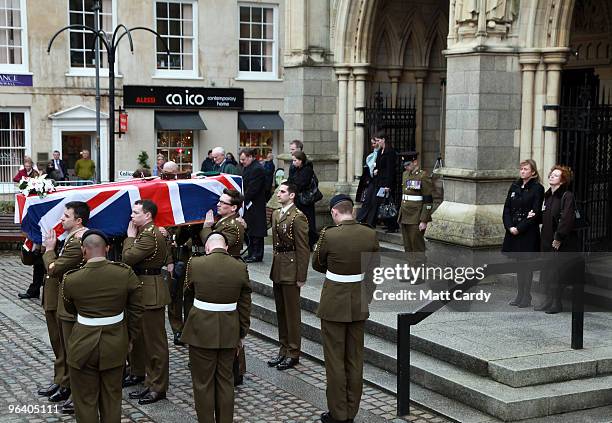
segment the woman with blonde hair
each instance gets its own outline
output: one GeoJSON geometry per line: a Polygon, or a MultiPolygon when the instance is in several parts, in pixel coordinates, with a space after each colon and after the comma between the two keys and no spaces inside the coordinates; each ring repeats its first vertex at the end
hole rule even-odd
{"type": "MultiPolygon", "coordinates": [[[[540,251],[540,236],[539,225],[544,195],[544,189],[539,180],[540,179],[535,161],[530,159],[520,162],[519,178],[511,184],[504,206],[503,215],[503,221],[506,231],[502,248],[503,253],[527,253],[540,251]]],[[[517,296],[508,304],[522,308],[531,306],[531,288],[533,277],[533,271],[518,270],[517,275],[517,296]]],[[[524,256],[519,254],[513,256],[519,260],[524,256]]]]}
{"type": "Polygon", "coordinates": [[[19,170],[17,174],[14,176],[13,181],[19,183],[22,178],[39,177],[39,172],[35,168],[33,161],[29,156],[25,156],[23,163],[23,168],[19,170]]]}

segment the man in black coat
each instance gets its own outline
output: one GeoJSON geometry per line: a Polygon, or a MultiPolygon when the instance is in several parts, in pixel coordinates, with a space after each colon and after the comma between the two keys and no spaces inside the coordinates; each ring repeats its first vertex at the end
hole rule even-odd
{"type": "Polygon", "coordinates": [[[68,175],[66,166],[64,161],[60,159],[60,153],[58,150],[54,150],[56,151],[53,151],[53,160],[52,160],[55,172],[56,172],[57,180],[67,180],[68,175]]]}
{"type": "MultiPolygon", "coordinates": [[[[374,171],[374,182],[377,195],[380,189],[383,188],[389,198],[393,199],[396,184],[397,162],[397,155],[395,151],[389,144],[386,139],[386,134],[382,131],[377,131],[373,137],[376,141],[379,148],[379,153],[376,160],[376,167],[374,171]]],[[[393,233],[398,231],[398,224],[396,218],[388,218],[384,222],[387,227],[387,233],[393,233]]],[[[378,203],[381,204],[384,202],[384,198],[378,197],[378,203]]]]}
{"type": "Polygon", "coordinates": [[[248,246],[248,255],[245,261],[249,263],[262,261],[264,252],[264,238],[267,234],[266,213],[266,202],[265,195],[266,179],[264,167],[256,160],[256,153],[254,149],[246,148],[240,152],[240,162],[243,167],[243,172],[244,214],[244,218],[247,224],[248,246]]]}

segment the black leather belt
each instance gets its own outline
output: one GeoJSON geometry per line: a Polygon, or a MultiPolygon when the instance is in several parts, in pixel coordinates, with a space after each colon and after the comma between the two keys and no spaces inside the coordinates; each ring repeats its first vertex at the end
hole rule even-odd
{"type": "Polygon", "coordinates": [[[137,269],[135,268],[133,269],[136,275],[160,275],[161,273],[161,269],[157,268],[158,269],[137,269]]]}
{"type": "Polygon", "coordinates": [[[296,250],[294,249],[289,249],[277,248],[279,249],[274,249],[274,252],[275,254],[280,253],[284,253],[293,252],[296,250]]]}

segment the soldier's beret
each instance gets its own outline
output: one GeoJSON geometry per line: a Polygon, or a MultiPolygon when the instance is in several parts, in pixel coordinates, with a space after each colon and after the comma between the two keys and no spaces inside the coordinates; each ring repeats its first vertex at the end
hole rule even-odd
{"type": "Polygon", "coordinates": [[[409,164],[413,161],[418,159],[418,157],[419,153],[415,151],[410,151],[403,154],[403,166],[407,166],[409,164]]]}
{"type": "Polygon", "coordinates": [[[351,202],[351,205],[354,205],[353,200],[348,195],[344,194],[338,194],[331,198],[330,201],[329,206],[330,204],[330,210],[334,207],[339,203],[344,201],[348,201],[351,202]]]}
{"type": "Polygon", "coordinates": [[[81,238],[81,242],[84,242],[87,237],[91,235],[97,235],[101,237],[107,245],[110,245],[110,242],[108,238],[102,231],[95,229],[89,229],[83,234],[81,238]]]}

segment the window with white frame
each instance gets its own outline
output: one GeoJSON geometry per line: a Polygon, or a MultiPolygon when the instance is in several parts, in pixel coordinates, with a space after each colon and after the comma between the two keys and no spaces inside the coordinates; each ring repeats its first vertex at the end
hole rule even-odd
{"type": "Polygon", "coordinates": [[[277,49],[277,10],[276,6],[268,6],[257,4],[240,4],[239,7],[239,76],[250,78],[272,78],[276,77],[277,49]]]}
{"type": "MultiPolygon", "coordinates": [[[[95,53],[93,48],[95,45],[95,37],[92,32],[84,29],[70,29],[70,63],[71,71],[79,69],[95,68],[95,53]]],[[[69,0],[69,21],[70,25],[85,25],[94,28],[95,12],[92,10],[95,2],[94,0],[69,0]]],[[[113,29],[113,7],[112,0],[102,0],[99,18],[99,29],[105,31],[110,40],[113,29]]],[[[100,67],[106,69],[108,65],[106,50],[102,44],[100,44],[100,67]]]]}
{"type": "Polygon", "coordinates": [[[22,111],[13,111],[0,108],[0,184],[13,183],[13,178],[18,172],[23,162],[27,147],[26,143],[27,139],[26,132],[26,112],[22,111]]]}
{"type": "Polygon", "coordinates": [[[25,0],[0,0],[0,70],[14,72],[28,72],[28,67],[26,16],[26,4],[25,0]]]}
{"type": "Polygon", "coordinates": [[[164,40],[166,45],[158,39],[156,51],[156,64],[158,75],[167,72],[171,74],[184,74],[193,76],[197,74],[198,53],[197,40],[197,0],[170,0],[168,1],[156,1],[155,16],[156,30],[164,40]]]}

